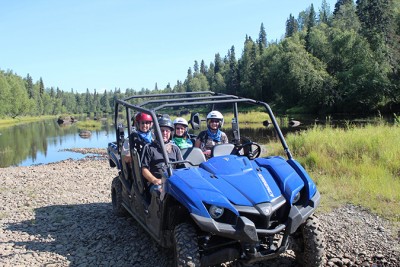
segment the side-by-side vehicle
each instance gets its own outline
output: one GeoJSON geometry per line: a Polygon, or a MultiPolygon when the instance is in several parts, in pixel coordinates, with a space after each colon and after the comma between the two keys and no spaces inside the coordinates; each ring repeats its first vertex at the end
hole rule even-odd
{"type": "Polygon", "coordinates": [[[269,104],[251,99],[207,91],[196,92],[138,95],[116,100],[115,113],[116,141],[108,144],[108,153],[110,166],[115,167],[118,172],[112,183],[111,190],[113,209],[117,215],[131,215],[162,247],[173,249],[176,266],[211,266],[226,262],[237,262],[244,265],[262,261],[267,261],[289,250],[293,250],[299,263],[305,266],[324,266],[325,257],[323,233],[317,218],[314,214],[320,202],[320,194],[314,182],[300,163],[293,158],[269,104]],[[228,133],[229,143],[215,146],[211,158],[207,159],[199,148],[191,148],[181,151],[184,161],[170,162],[163,142],[160,142],[164,161],[165,171],[162,179],[163,185],[161,194],[156,192],[150,193],[146,182],[141,173],[141,152],[134,146],[130,146],[131,162],[126,163],[121,153],[124,140],[129,137],[134,130],[132,119],[139,111],[152,116],[155,141],[163,139],[157,119],[161,114],[169,114],[172,120],[180,114],[188,113],[191,138],[195,139],[199,131],[205,128],[204,117],[211,110],[218,110],[225,114],[225,122],[223,130],[228,133]],[[253,106],[256,111],[263,110],[267,115],[268,123],[264,122],[262,127],[274,127],[273,135],[282,145],[282,156],[274,155],[265,155],[264,146],[240,135],[241,116],[253,106]]]}

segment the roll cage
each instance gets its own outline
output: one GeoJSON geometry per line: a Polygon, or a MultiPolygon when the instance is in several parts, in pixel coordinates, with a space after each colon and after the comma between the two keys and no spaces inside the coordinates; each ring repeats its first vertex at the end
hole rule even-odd
{"type": "MultiPolygon", "coordinates": [[[[230,142],[236,145],[240,143],[240,134],[238,112],[238,103],[245,103],[264,107],[271,120],[271,122],[286,154],[288,159],[292,159],[291,153],[284,138],[280,128],[270,107],[267,103],[247,98],[244,98],[232,95],[217,93],[210,91],[200,91],[196,92],[173,93],[153,94],[135,95],[122,99],[117,99],[115,105],[115,118],[116,136],[118,151],[121,151],[121,147],[124,139],[124,126],[118,121],[120,112],[125,108],[126,114],[126,123],[129,137],[132,132],[131,110],[138,112],[143,112],[152,116],[154,133],[157,140],[162,140],[162,136],[158,122],[158,118],[162,113],[157,113],[163,109],[178,107],[203,106],[211,106],[212,111],[217,104],[232,104],[233,108],[233,113],[235,124],[233,128],[234,139],[230,142]]],[[[178,162],[171,163],[168,158],[164,143],[160,142],[165,165],[168,166],[167,171],[170,177],[172,174],[172,165],[178,162]]],[[[193,127],[192,118],[190,121],[193,127]]]]}

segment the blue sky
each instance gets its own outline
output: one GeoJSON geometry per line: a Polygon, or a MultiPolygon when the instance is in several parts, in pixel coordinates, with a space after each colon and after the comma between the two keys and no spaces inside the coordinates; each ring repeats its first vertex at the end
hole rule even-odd
{"type": "MultiPolygon", "coordinates": [[[[208,66],[217,52],[223,57],[234,44],[237,59],[241,55],[246,34],[256,40],[258,36],[261,24],[265,27],[268,41],[279,39],[284,35],[286,21],[290,13],[297,18],[298,14],[313,4],[317,13],[323,0],[210,0],[194,1],[172,0],[168,1],[156,0],[139,1],[133,0],[54,0],[0,0],[0,34],[2,38],[0,45],[0,70],[11,70],[24,78],[29,73],[36,82],[41,76],[46,88],[57,87],[64,91],[74,90],[79,92],[94,91],[101,93],[119,88],[124,91],[128,88],[139,90],[143,88],[153,89],[156,83],[160,89],[165,87],[169,82],[173,88],[177,80],[184,81],[189,67],[193,67],[195,61],[204,60],[208,66]]],[[[337,0],[326,0],[332,11],[337,0]]]]}

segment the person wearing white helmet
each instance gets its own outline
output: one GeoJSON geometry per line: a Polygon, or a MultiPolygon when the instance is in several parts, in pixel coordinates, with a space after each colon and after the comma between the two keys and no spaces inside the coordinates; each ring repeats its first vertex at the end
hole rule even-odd
{"type": "Polygon", "coordinates": [[[174,135],[172,140],[174,144],[175,144],[181,149],[183,149],[193,147],[193,144],[188,135],[187,128],[188,130],[188,123],[185,118],[179,117],[173,121],[174,127],[174,135]]]}
{"type": "Polygon", "coordinates": [[[222,114],[218,111],[214,110],[207,114],[207,130],[202,131],[197,137],[195,144],[195,147],[199,147],[208,158],[211,154],[211,150],[215,145],[220,144],[228,143],[228,137],[224,132],[220,130],[224,123],[224,119],[222,114]]]}

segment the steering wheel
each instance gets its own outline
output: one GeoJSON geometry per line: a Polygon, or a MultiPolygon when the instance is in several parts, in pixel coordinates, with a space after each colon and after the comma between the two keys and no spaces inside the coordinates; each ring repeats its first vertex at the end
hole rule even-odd
{"type": "Polygon", "coordinates": [[[237,152],[243,150],[243,155],[244,155],[250,159],[254,159],[259,157],[261,153],[261,146],[254,142],[250,141],[243,144],[237,146],[237,152]]]}

